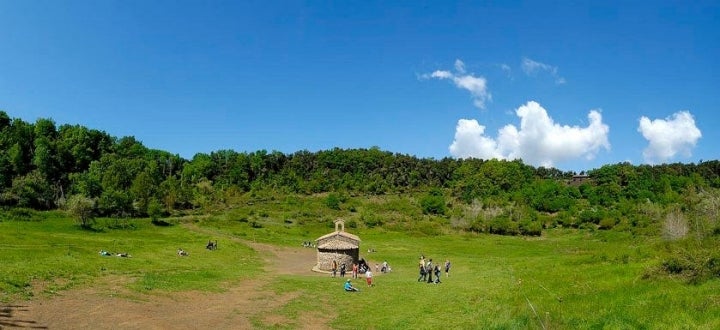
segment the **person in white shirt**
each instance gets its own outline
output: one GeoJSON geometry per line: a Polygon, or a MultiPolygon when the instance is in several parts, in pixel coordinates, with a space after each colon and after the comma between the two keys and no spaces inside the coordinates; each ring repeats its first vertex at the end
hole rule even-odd
{"type": "Polygon", "coordinates": [[[368,269],[365,274],[366,281],[368,286],[372,286],[372,273],[370,269],[368,269]]]}

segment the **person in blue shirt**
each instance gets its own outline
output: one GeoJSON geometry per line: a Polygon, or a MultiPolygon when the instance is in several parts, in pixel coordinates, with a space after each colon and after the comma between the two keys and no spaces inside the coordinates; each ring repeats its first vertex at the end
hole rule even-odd
{"type": "Polygon", "coordinates": [[[348,279],[345,283],[344,287],[345,291],[351,292],[358,291],[359,291],[358,289],[353,286],[350,279],[348,279]]]}

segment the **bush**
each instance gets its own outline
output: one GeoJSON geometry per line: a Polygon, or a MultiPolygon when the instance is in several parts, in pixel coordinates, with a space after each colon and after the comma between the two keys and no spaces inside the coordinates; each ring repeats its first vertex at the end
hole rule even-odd
{"type": "Polygon", "coordinates": [[[325,200],[325,204],[331,209],[336,210],[340,210],[340,204],[341,202],[339,196],[334,193],[330,193],[325,200]]]}
{"type": "Polygon", "coordinates": [[[360,218],[360,220],[364,222],[365,226],[369,228],[373,228],[378,226],[382,226],[383,224],[381,217],[373,213],[363,213],[360,218]]]}
{"type": "Polygon", "coordinates": [[[467,228],[467,230],[471,232],[482,233],[486,232],[487,229],[486,226],[484,219],[480,217],[477,217],[477,218],[471,221],[467,228]]]}
{"type": "Polygon", "coordinates": [[[578,224],[576,218],[571,215],[570,213],[566,212],[559,212],[556,218],[556,222],[561,226],[567,228],[577,228],[578,224]]]}
{"type": "Polygon", "coordinates": [[[77,194],[71,196],[68,198],[66,207],[67,207],[69,213],[76,218],[76,222],[77,221],[81,228],[87,229],[91,227],[95,220],[95,216],[96,200],[86,197],[82,195],[77,194]]]}
{"type": "Polygon", "coordinates": [[[582,224],[587,223],[598,224],[603,217],[604,216],[603,212],[593,208],[594,209],[587,209],[580,212],[578,216],[578,219],[581,225],[582,224]]]}
{"type": "Polygon", "coordinates": [[[684,271],[692,268],[682,260],[676,257],[671,257],[661,262],[662,269],[670,274],[680,274],[684,271]]]}
{"type": "Polygon", "coordinates": [[[606,217],[601,220],[599,224],[599,229],[611,229],[615,226],[617,222],[615,218],[610,217],[606,217]]]}
{"type": "Polygon", "coordinates": [[[698,284],[708,279],[720,277],[720,254],[714,251],[714,248],[685,246],[673,252],[662,260],[660,264],[660,270],[666,274],[680,276],[686,279],[689,283],[698,284]]]}
{"type": "Polygon", "coordinates": [[[447,209],[445,198],[442,193],[439,189],[433,189],[425,196],[421,198],[420,203],[422,210],[423,214],[428,214],[443,215],[446,213],[447,209]]]}
{"type": "Polygon", "coordinates": [[[521,235],[532,236],[540,236],[542,232],[542,223],[539,221],[526,220],[528,221],[524,221],[520,222],[519,227],[519,231],[521,235]]]}
{"type": "Polygon", "coordinates": [[[10,220],[19,221],[41,221],[43,218],[40,213],[32,209],[20,207],[10,209],[7,213],[7,215],[10,220]]]}
{"type": "Polygon", "coordinates": [[[518,223],[510,220],[504,216],[499,216],[489,222],[488,228],[488,232],[493,234],[506,235],[515,235],[519,234],[519,228],[518,223]]]}

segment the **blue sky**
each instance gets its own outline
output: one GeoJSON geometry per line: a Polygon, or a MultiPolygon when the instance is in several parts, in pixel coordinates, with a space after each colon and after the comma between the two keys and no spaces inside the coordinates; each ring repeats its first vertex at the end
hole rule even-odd
{"type": "Polygon", "coordinates": [[[303,150],[379,147],[384,150],[423,157],[521,158],[528,164],[580,171],[625,161],[639,165],[719,159],[720,119],[720,3],[716,1],[527,2],[503,1],[498,4],[440,1],[306,1],[0,1],[0,108],[13,117],[32,122],[39,118],[52,118],[58,124],[80,124],[118,137],[133,136],[151,148],[166,150],[189,159],[198,152],[275,150],[287,153],[303,150]]]}

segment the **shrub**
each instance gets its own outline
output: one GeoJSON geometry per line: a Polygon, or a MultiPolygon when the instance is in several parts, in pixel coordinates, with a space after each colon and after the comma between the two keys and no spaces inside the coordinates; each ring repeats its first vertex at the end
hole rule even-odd
{"type": "Polygon", "coordinates": [[[603,212],[600,211],[596,209],[592,208],[593,209],[586,209],[582,211],[578,214],[578,219],[580,224],[588,223],[599,224],[600,221],[603,217],[603,212]]]}
{"type": "Polygon", "coordinates": [[[94,222],[95,218],[95,212],[96,202],[92,199],[79,194],[70,196],[67,201],[67,207],[68,211],[71,215],[75,217],[80,227],[85,228],[90,228],[94,222]]]}
{"type": "Polygon", "coordinates": [[[519,234],[519,227],[517,222],[514,222],[504,216],[500,216],[490,221],[488,227],[488,232],[490,233],[502,235],[515,235],[519,234]]]}
{"type": "Polygon", "coordinates": [[[369,213],[364,213],[361,215],[360,220],[364,222],[366,227],[371,228],[373,228],[377,226],[382,226],[383,223],[382,218],[373,213],[371,213],[367,212],[369,213]]]}
{"type": "Polygon", "coordinates": [[[601,220],[600,221],[599,225],[599,229],[611,229],[615,226],[617,222],[615,218],[611,217],[606,217],[601,220]]]}
{"type": "Polygon", "coordinates": [[[336,210],[340,210],[340,199],[337,194],[333,193],[331,193],[326,197],[325,202],[326,206],[327,206],[331,209],[336,210]]]}
{"type": "Polygon", "coordinates": [[[521,221],[519,224],[519,231],[521,235],[534,236],[540,236],[542,232],[542,223],[539,221],[525,220],[527,221],[521,221]]]}
{"type": "Polygon", "coordinates": [[[470,223],[466,229],[472,232],[481,233],[486,232],[487,229],[486,226],[484,219],[480,217],[478,217],[473,220],[470,223]]]}
{"type": "Polygon", "coordinates": [[[442,193],[439,189],[433,189],[425,196],[421,198],[420,203],[422,210],[423,214],[429,214],[444,215],[447,210],[445,199],[442,193]]]}
{"type": "Polygon", "coordinates": [[[697,284],[714,277],[720,277],[720,254],[714,251],[714,246],[709,247],[691,246],[684,246],[674,251],[662,260],[659,267],[660,271],[670,275],[675,275],[683,277],[690,283],[697,284]]]}
{"type": "Polygon", "coordinates": [[[672,212],[667,215],[663,224],[663,238],[670,240],[677,240],[682,238],[686,236],[689,230],[687,221],[682,213],[678,212],[672,212]]]}
{"type": "Polygon", "coordinates": [[[8,218],[15,221],[41,221],[42,218],[40,213],[32,209],[20,207],[16,207],[11,209],[7,212],[8,218]]]}
{"type": "Polygon", "coordinates": [[[568,228],[575,228],[578,226],[576,218],[571,215],[570,213],[566,212],[559,212],[556,218],[556,221],[560,226],[568,228]]]}

